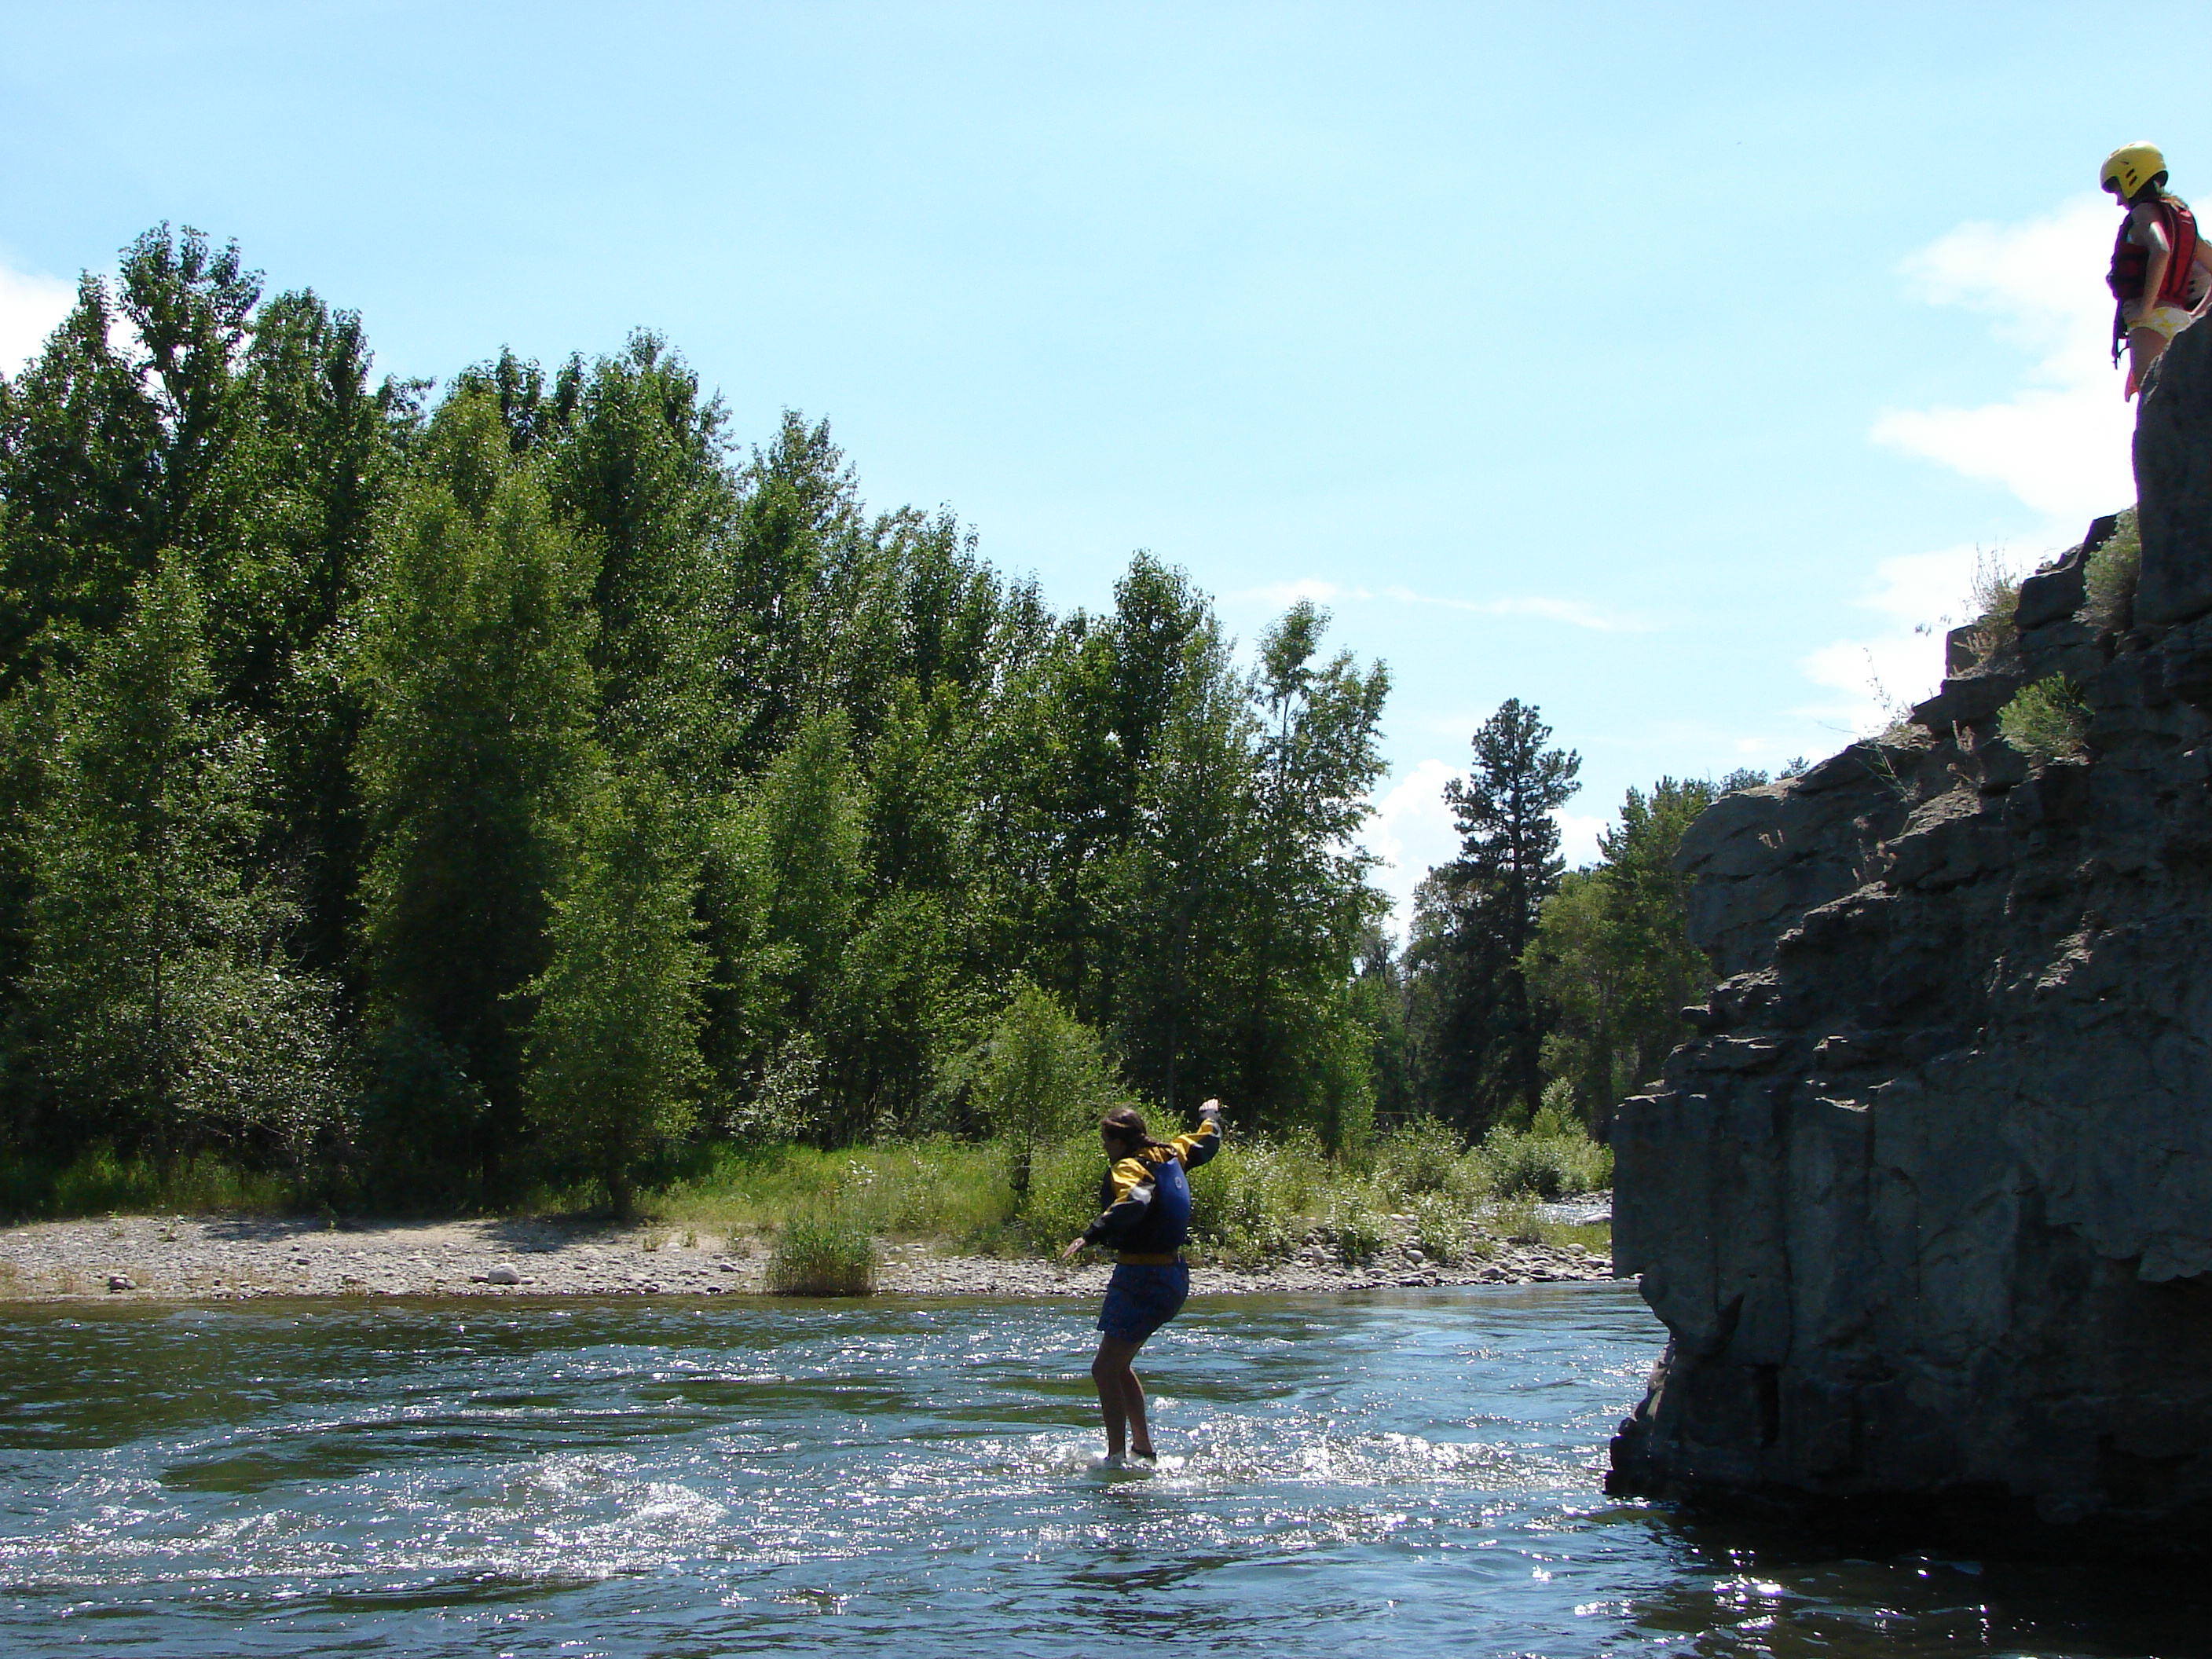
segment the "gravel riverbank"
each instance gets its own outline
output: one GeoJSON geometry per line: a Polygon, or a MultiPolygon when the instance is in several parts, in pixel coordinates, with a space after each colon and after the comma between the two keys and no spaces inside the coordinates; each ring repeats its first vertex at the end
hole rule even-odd
{"type": "MultiPolygon", "coordinates": [[[[268,1297],[550,1297],[635,1294],[672,1296],[763,1292],[766,1248],[670,1229],[538,1221],[349,1222],[330,1228],[308,1218],[133,1218],[33,1224],[0,1230],[0,1301],[78,1299],[241,1300],[268,1297]]],[[[1411,1244],[1395,1244],[1364,1266],[1346,1268],[1314,1249],[1261,1270],[1194,1266],[1193,1292],[1340,1291],[1401,1286],[1542,1282],[1609,1278],[1610,1261],[1578,1247],[1500,1240],[1491,1255],[1450,1265],[1425,1261],[1411,1244]]],[[[1094,1295],[1102,1291],[1109,1267],[945,1255],[928,1244],[887,1244],[878,1286],[883,1293],[924,1296],[1094,1295]]]]}

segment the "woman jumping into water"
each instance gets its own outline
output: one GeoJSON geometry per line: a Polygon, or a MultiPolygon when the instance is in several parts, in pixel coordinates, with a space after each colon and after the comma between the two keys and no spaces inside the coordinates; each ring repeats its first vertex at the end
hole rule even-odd
{"type": "Polygon", "coordinates": [[[1119,1255],[1097,1323],[1102,1337],[1091,1369],[1099,1395],[1109,1458],[1153,1458],[1142,1389],[1133,1367],[1133,1356],[1148,1337],[1178,1312],[1188,1292],[1188,1270],[1180,1253],[1188,1236],[1192,1197],[1185,1173],[1212,1158],[1220,1144],[1220,1103],[1209,1098],[1200,1108],[1200,1130],[1164,1143],[1151,1139],[1140,1115],[1127,1106],[1106,1113],[1101,1120],[1101,1139],[1111,1165],[1101,1185],[1102,1213],[1060,1255],[1070,1261],[1087,1244],[1111,1243],[1119,1255]]]}

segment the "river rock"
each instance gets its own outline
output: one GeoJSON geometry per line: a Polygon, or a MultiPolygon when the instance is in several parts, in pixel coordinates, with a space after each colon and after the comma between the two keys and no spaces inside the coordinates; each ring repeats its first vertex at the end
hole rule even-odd
{"type": "Polygon", "coordinates": [[[483,1276],[486,1283],[500,1285],[515,1285],[522,1283],[522,1277],[518,1269],[510,1263],[501,1262],[491,1266],[483,1276]]]}
{"type": "Polygon", "coordinates": [[[1686,835],[1677,867],[1694,876],[1691,933],[1723,976],[1656,1084],[1622,1105],[1613,1131],[1616,1271],[1634,1274],[1672,1337],[1642,1401],[1612,1446],[1614,1489],[1762,1504],[2081,1547],[2204,1552],[2212,1543],[2212,618],[2183,626],[2212,607],[2212,329],[2196,327],[2169,353],[2136,437],[2144,560],[2134,627],[2124,632],[2055,605],[2079,585],[2046,582],[2018,640],[1948,681],[1907,733],[1856,744],[1802,775],[1720,800],[1686,835]],[[2089,710],[2082,755],[2036,764],[2002,742],[1993,715],[2013,688],[2054,671],[2076,678],[2089,710]]]}

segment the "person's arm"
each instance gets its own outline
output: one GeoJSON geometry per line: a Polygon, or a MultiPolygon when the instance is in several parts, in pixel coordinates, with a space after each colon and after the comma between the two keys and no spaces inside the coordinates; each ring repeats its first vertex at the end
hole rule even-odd
{"type": "Polygon", "coordinates": [[[1152,1172],[1143,1162],[1134,1157],[1121,1158],[1112,1166],[1109,1176],[1112,1188],[1111,1202],[1082,1234],[1061,1252],[1062,1260],[1072,1259],[1085,1245],[1109,1243],[1124,1234],[1145,1213],[1155,1193],[1152,1172]]]}
{"type": "Polygon", "coordinates": [[[1200,1107],[1201,1123],[1198,1131],[1176,1137],[1171,1144],[1186,1170],[1198,1168],[1212,1159],[1219,1149],[1222,1136],[1221,1106],[1218,1099],[1209,1099],[1200,1107]]]}
{"type": "Polygon", "coordinates": [[[2172,246],[2157,212],[2148,204],[2136,207],[2132,211],[2133,230],[2136,240],[2148,250],[2143,292],[2141,303],[2146,312],[2155,304],[2172,258],[2172,246]]]}

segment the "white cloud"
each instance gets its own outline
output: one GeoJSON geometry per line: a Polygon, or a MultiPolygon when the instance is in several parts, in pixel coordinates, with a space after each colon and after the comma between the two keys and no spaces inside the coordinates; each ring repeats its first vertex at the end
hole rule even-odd
{"type": "Polygon", "coordinates": [[[1637,617],[1609,615],[1583,601],[1545,596],[1519,596],[1486,600],[1473,600],[1421,594],[1400,584],[1388,586],[1378,592],[1358,586],[1346,586],[1322,578],[1308,576],[1238,591],[1226,597],[1237,600],[1254,600],[1284,608],[1301,599],[1328,605],[1341,601],[1366,602],[1380,598],[1398,604],[1439,607],[1468,614],[1496,617],[1532,617],[1600,632],[1649,632],[1655,624],[1637,617]]]}
{"type": "Polygon", "coordinates": [[[75,285],[52,278],[18,272],[0,264],[0,374],[14,374],[41,349],[47,337],[65,317],[76,298],[75,285]]]}
{"type": "Polygon", "coordinates": [[[1552,815],[1561,832],[1561,853],[1569,868],[1579,868],[1596,863],[1600,855],[1598,836],[1614,823],[1612,815],[1586,816],[1571,813],[1563,809],[1554,809],[1552,815]]]}
{"type": "Polygon", "coordinates": [[[1996,335],[2029,354],[2014,394],[1999,403],[1883,411],[1869,428],[1872,441],[1934,460],[1966,476],[2000,483],[2043,520],[2020,555],[1960,545],[1881,561],[1860,607],[1884,619],[1876,630],[1837,639],[1803,658],[1801,668],[1816,684],[1848,694],[1849,702],[1797,712],[1856,732],[1880,728],[1897,709],[1929,696],[1942,675],[1942,632],[1968,618],[1977,562],[2004,562],[2017,577],[2049,550],[2071,544],[2092,518],[2132,501],[2131,411],[2109,358],[2110,298],[2102,279],[2117,216],[2104,198],[2082,197],[2047,215],[2013,226],[1968,222],[1905,259],[1901,270],[1922,299],[1983,313],[1996,335]]]}
{"type": "Polygon", "coordinates": [[[2028,507],[2046,517],[2080,525],[2134,498],[2130,447],[2133,417],[2109,354],[2112,304],[2102,278],[2116,225],[2114,210],[2102,198],[2082,198],[2049,215],[2011,228],[1969,222],[1908,258],[1903,270],[1925,300],[1978,311],[1994,319],[1997,335],[2035,354],[2021,388],[2006,401],[1967,407],[1946,406],[1884,411],[1873,424],[1874,441],[1938,461],[1967,476],[2002,483],[2028,507]]]}
{"type": "Polygon", "coordinates": [[[1443,800],[1443,787],[1459,774],[1439,758],[1421,759],[1376,799],[1374,813],[1360,837],[1366,848],[1386,861],[1374,874],[1375,884],[1392,899],[1393,913],[1388,922],[1404,939],[1411,926],[1413,890],[1432,867],[1458,855],[1459,838],[1451,812],[1443,800]]]}
{"type": "MultiPolygon", "coordinates": [[[[1365,848],[1386,861],[1374,874],[1375,884],[1389,896],[1394,908],[1387,923],[1404,940],[1411,927],[1413,890],[1432,868],[1458,856],[1462,842],[1452,812],[1442,799],[1445,784],[1462,775],[1439,758],[1422,759],[1394,782],[1375,801],[1375,811],[1361,838],[1365,848]]],[[[1598,857],[1597,836],[1613,823],[1611,816],[1587,817],[1556,809],[1552,815],[1562,831],[1562,853],[1571,868],[1593,863],[1598,857]]]]}
{"type": "Polygon", "coordinates": [[[1364,600],[1373,596],[1364,589],[1346,589],[1337,583],[1316,577],[1303,577],[1295,580],[1241,590],[1226,597],[1238,600],[1255,600],[1285,608],[1302,600],[1322,605],[1330,605],[1345,599],[1364,600]]]}
{"type": "Polygon", "coordinates": [[[1401,603],[1438,606],[1467,613],[1492,617],[1531,617],[1601,632],[1648,632],[1653,624],[1638,618],[1607,615],[1581,601],[1539,596],[1516,597],[1480,601],[1424,595],[1399,585],[1383,589],[1384,597],[1401,603]]]}

